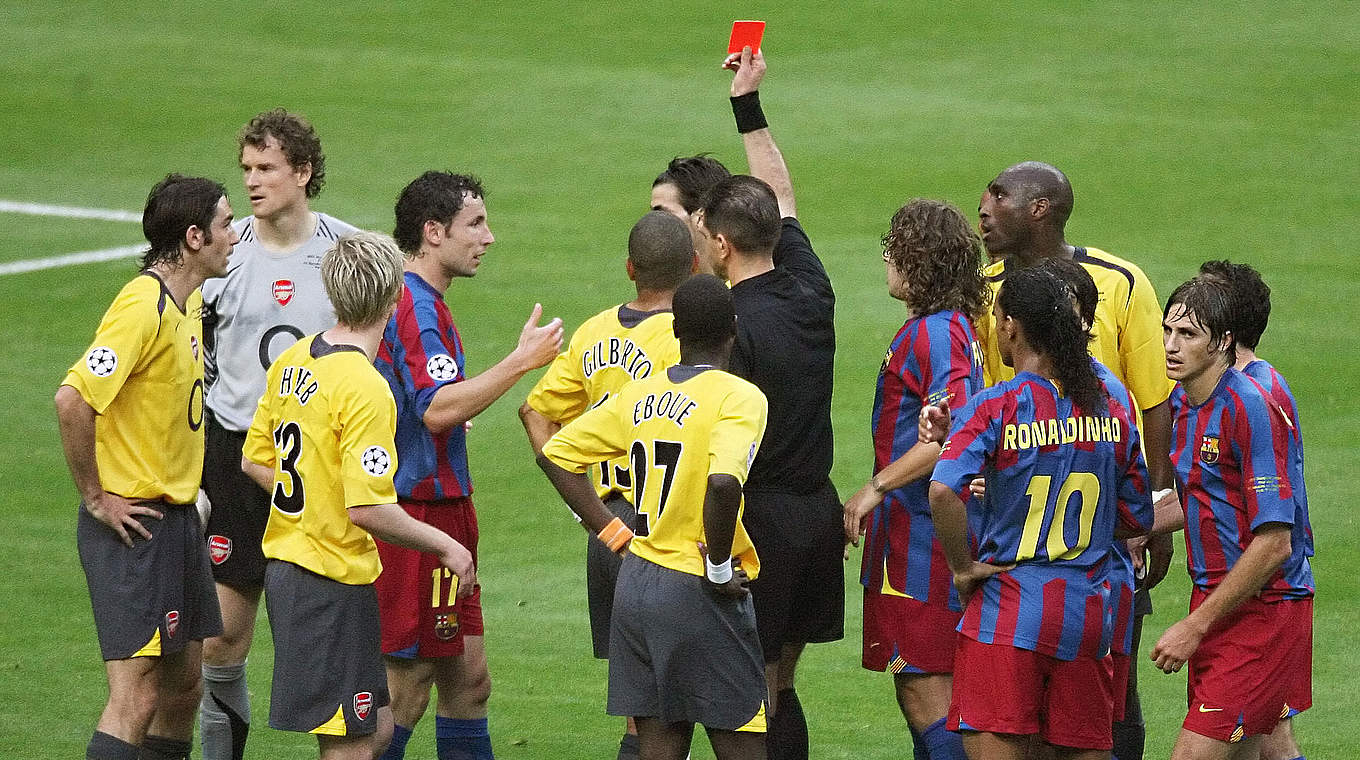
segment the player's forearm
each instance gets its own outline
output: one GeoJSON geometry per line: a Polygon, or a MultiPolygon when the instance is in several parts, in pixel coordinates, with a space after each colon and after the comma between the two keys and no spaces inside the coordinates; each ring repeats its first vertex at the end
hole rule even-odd
{"type": "Polygon", "coordinates": [[[274,484],[274,469],[258,463],[243,457],[241,463],[241,469],[248,477],[266,491],[271,491],[274,484]]]}
{"type": "Polygon", "coordinates": [[[779,206],[781,217],[797,217],[794,191],[790,174],[781,152],[777,146],[768,127],[742,134],[742,137],[750,174],[770,185],[774,192],[779,206]]]}
{"type": "Polygon", "coordinates": [[[1169,457],[1171,433],[1171,417],[1169,401],[1164,402],[1142,412],[1142,439],[1144,444],[1149,480],[1154,491],[1173,487],[1173,471],[1169,457]]]}
{"type": "Polygon", "coordinates": [[[544,445],[562,426],[535,410],[526,402],[519,408],[519,417],[535,454],[541,452],[544,445]]]}
{"type": "Polygon", "coordinates": [[[741,502],[742,486],[739,480],[731,475],[717,474],[708,477],[703,512],[703,522],[705,539],[709,560],[715,564],[720,564],[730,558],[741,502]]]}
{"type": "Polygon", "coordinates": [[[896,489],[930,475],[938,461],[941,447],[937,442],[919,441],[902,456],[892,462],[876,474],[877,490],[882,493],[896,489]]]}
{"type": "Polygon", "coordinates": [[[933,480],[930,485],[929,495],[933,525],[951,571],[957,574],[966,570],[972,565],[973,559],[967,540],[966,508],[964,503],[953,490],[944,484],[933,480]]]}
{"type": "Polygon", "coordinates": [[[1266,582],[1275,574],[1291,554],[1291,526],[1279,523],[1270,523],[1259,529],[1238,560],[1209,595],[1186,619],[1194,624],[1201,633],[1207,631],[1217,620],[1230,613],[1246,600],[1261,591],[1266,582]]]}
{"type": "Polygon", "coordinates": [[[535,460],[564,501],[580,519],[583,526],[596,536],[615,519],[615,515],[603,504],[590,481],[584,473],[573,473],[558,465],[541,453],[541,448],[535,460]]]}
{"type": "Polygon", "coordinates": [[[94,501],[103,491],[95,451],[95,433],[97,413],[84,399],[74,387],[63,385],[58,390],[55,399],[59,430],[68,467],[80,497],[86,503],[94,501]]]}
{"type": "Polygon", "coordinates": [[[347,509],[351,522],[376,537],[388,543],[428,553],[442,555],[448,552],[456,541],[435,527],[411,517],[397,504],[352,507],[347,509]]]}
{"type": "Polygon", "coordinates": [[[507,392],[521,378],[533,368],[516,351],[485,371],[462,382],[445,385],[438,390],[422,418],[425,425],[432,433],[442,434],[474,418],[507,392]]]}
{"type": "Polygon", "coordinates": [[[1185,528],[1185,515],[1184,510],[1174,489],[1170,493],[1154,504],[1154,523],[1149,533],[1154,536],[1170,533],[1185,528]]]}

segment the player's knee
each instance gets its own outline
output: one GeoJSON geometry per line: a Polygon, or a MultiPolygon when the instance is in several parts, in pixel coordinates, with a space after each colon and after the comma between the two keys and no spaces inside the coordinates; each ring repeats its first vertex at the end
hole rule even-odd
{"type": "Polygon", "coordinates": [[[157,708],[160,697],[155,680],[141,682],[139,688],[123,689],[111,689],[108,704],[108,711],[117,715],[123,720],[134,725],[149,726],[157,708]]]}

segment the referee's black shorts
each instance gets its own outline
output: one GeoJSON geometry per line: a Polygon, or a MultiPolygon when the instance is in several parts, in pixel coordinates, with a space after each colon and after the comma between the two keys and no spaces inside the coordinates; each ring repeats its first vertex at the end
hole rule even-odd
{"type": "Polygon", "coordinates": [[[749,585],[755,604],[758,633],[767,664],[779,660],[784,645],[836,641],[844,637],[844,541],[842,508],[834,487],[828,482],[815,493],[798,495],[771,491],[746,491],[743,523],[760,557],[759,577],[749,585]]]}

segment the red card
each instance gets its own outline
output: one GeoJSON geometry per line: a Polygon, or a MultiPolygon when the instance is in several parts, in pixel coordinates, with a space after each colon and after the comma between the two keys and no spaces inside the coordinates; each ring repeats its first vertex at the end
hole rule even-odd
{"type": "Polygon", "coordinates": [[[751,47],[753,53],[759,52],[765,26],[765,21],[749,20],[739,20],[733,22],[728,48],[728,54],[739,53],[747,46],[751,47]]]}

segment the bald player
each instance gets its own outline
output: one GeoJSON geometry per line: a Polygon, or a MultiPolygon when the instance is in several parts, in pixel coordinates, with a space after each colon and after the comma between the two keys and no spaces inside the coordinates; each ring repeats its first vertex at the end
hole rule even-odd
{"type": "MultiPolygon", "coordinates": [[[[1065,239],[1065,225],[1074,208],[1074,194],[1067,176],[1051,164],[1029,161],[1008,167],[988,184],[979,203],[979,223],[983,244],[993,262],[984,272],[996,291],[1010,274],[1053,258],[1067,258],[1081,265],[1095,281],[1099,295],[1089,352],[1113,372],[1132,394],[1141,414],[1140,428],[1155,501],[1173,498],[1170,462],[1170,416],[1167,402],[1173,385],[1166,377],[1159,301],[1148,278],[1137,265],[1099,249],[1069,244],[1065,239]]],[[[1154,559],[1145,565],[1141,549],[1133,555],[1135,566],[1147,573],[1135,602],[1136,617],[1132,645],[1136,653],[1143,617],[1152,610],[1147,591],[1164,576],[1171,560],[1171,543],[1161,535],[1148,544],[1154,559]]],[[[1135,678],[1131,678],[1125,720],[1115,724],[1114,756],[1122,760],[1137,760],[1142,757],[1144,731],[1135,678]]],[[[1011,378],[1015,373],[1001,362],[993,319],[990,315],[977,324],[978,338],[984,349],[984,376],[988,386],[1011,378]]]]}
{"type": "MultiPolygon", "coordinates": [[[[679,361],[679,345],[674,334],[671,308],[675,289],[698,268],[689,229],[676,215],[663,211],[649,211],[632,227],[624,269],[636,288],[636,298],[605,310],[584,322],[530,393],[519,414],[536,455],[560,428],[619,392],[627,383],[649,377],[679,361]]],[[[607,660],[614,594],[621,558],[592,536],[587,544],[586,567],[588,606],[594,657],[607,660]]],[[[589,471],[597,494],[613,515],[635,532],[638,512],[630,500],[632,484],[629,456],[591,466],[589,471]]],[[[638,757],[637,731],[630,719],[617,756],[622,759],[638,757]]]]}

